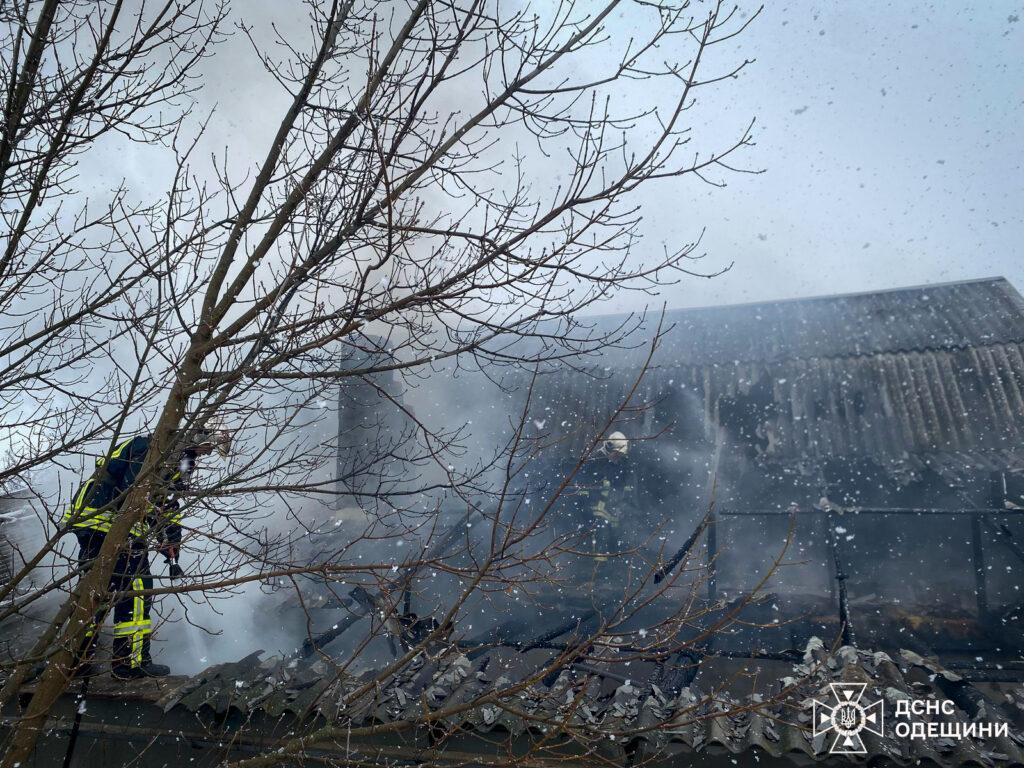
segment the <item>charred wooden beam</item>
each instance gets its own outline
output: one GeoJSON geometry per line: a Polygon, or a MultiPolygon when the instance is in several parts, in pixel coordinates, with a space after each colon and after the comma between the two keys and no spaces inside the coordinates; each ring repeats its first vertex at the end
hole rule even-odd
{"type": "Polygon", "coordinates": [[[1015,555],[1019,559],[1024,563],[1024,548],[1017,544],[1010,530],[1003,524],[994,522],[988,517],[980,518],[982,526],[995,536],[998,541],[1015,555]]]}
{"type": "Polygon", "coordinates": [[[597,609],[592,609],[583,613],[582,615],[524,642],[509,636],[514,629],[517,634],[526,629],[519,621],[506,622],[488,631],[474,639],[459,642],[458,646],[473,649],[467,655],[471,661],[481,656],[494,647],[510,647],[522,652],[543,648],[547,649],[552,648],[564,650],[573,644],[563,644],[553,645],[551,641],[574,630],[578,630],[597,615],[597,609]]]}
{"type": "Polygon", "coordinates": [[[571,631],[580,629],[588,622],[598,614],[597,610],[593,609],[586,612],[581,616],[536,637],[523,645],[523,652],[528,651],[547,643],[571,631]]]}
{"type": "MultiPolygon", "coordinates": [[[[680,548],[666,564],[654,574],[654,583],[658,584],[671,574],[672,572],[687,556],[697,540],[703,532],[712,523],[713,519],[712,513],[709,509],[709,511],[680,548]]],[[[708,546],[710,552],[711,546],[711,542],[712,534],[709,530],[709,541],[708,546]]]]}
{"type": "Polygon", "coordinates": [[[829,510],[829,525],[830,529],[829,544],[830,553],[835,569],[835,578],[837,585],[839,618],[841,627],[843,645],[855,645],[855,636],[851,621],[849,602],[846,582],[847,576],[844,569],[835,515],[829,510]]]}

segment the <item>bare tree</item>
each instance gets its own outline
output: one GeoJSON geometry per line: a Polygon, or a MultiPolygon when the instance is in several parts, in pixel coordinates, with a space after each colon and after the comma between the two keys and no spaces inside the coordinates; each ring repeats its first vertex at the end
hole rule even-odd
{"type": "MultiPolygon", "coordinates": [[[[0,213],[5,223],[0,263],[0,491],[24,485],[35,495],[34,470],[43,469],[52,484],[54,465],[73,464],[90,442],[116,440],[127,411],[107,404],[145,402],[160,390],[142,376],[119,376],[111,371],[136,368],[141,361],[120,355],[153,308],[150,281],[166,273],[185,253],[169,254],[159,241],[143,235],[164,209],[159,197],[121,182],[108,191],[82,179],[81,163],[115,155],[125,145],[171,143],[189,111],[194,69],[218,35],[225,8],[216,2],[98,3],[63,0],[19,0],[0,7],[0,72],[4,86],[3,121],[0,131],[0,213]]],[[[44,543],[32,552],[21,552],[12,578],[0,588],[0,599],[7,600],[20,589],[33,569],[48,558],[60,535],[47,530],[44,543]]]]}
{"type": "Polygon", "coordinates": [[[0,7],[0,77],[4,83],[3,124],[0,133],[0,211],[5,225],[0,256],[0,426],[0,488],[15,480],[29,482],[28,471],[80,449],[82,442],[117,431],[117,417],[95,415],[109,400],[126,396],[116,377],[103,377],[115,345],[138,330],[131,323],[147,317],[147,282],[168,268],[156,243],[139,237],[160,210],[158,200],[122,184],[97,192],[81,182],[80,162],[91,154],[111,152],[122,142],[157,143],[173,138],[188,110],[189,96],[196,86],[192,72],[217,34],[224,8],[210,2],[140,3],[98,3],[57,0],[19,0],[0,7]]]}
{"type": "MultiPolygon", "coordinates": [[[[251,174],[216,165],[217,190],[197,183],[187,148],[178,152],[178,173],[161,209],[129,210],[117,198],[97,227],[106,237],[70,239],[58,253],[81,253],[91,242],[124,248],[126,270],[108,274],[99,298],[59,308],[40,331],[67,371],[109,339],[78,319],[79,306],[110,321],[131,352],[118,358],[104,387],[121,394],[118,407],[89,422],[91,430],[120,429],[141,406],[153,405],[152,443],[137,481],[124,498],[98,557],[80,576],[35,649],[18,662],[0,697],[11,698],[34,660],[49,660],[6,751],[5,767],[24,762],[73,671],[74,651],[103,600],[117,559],[188,431],[216,416],[231,423],[241,448],[226,469],[192,491],[191,545],[206,556],[190,584],[150,591],[207,594],[247,582],[312,575],[331,582],[362,574],[377,581],[386,632],[409,581],[380,578],[393,564],[348,564],[344,558],[358,540],[427,532],[422,556],[402,563],[407,574],[427,564],[456,573],[462,586],[444,614],[382,671],[387,675],[451,633],[452,622],[471,596],[530,580],[524,573],[556,551],[529,545],[546,518],[509,501],[523,458],[523,412],[489,466],[505,462],[496,482],[486,463],[463,473],[449,459],[460,447],[460,430],[440,428],[409,410],[376,377],[396,374],[411,382],[439,363],[471,367],[493,376],[505,367],[535,370],[622,343],[629,328],[595,334],[576,315],[620,290],[652,291],[688,272],[697,243],[647,258],[636,252],[643,233],[637,190],[688,178],[718,184],[723,173],[738,171],[731,156],[751,142],[749,125],[720,147],[690,147],[699,89],[736,75],[747,62],[703,75],[710,51],[742,32],[751,19],[715,3],[611,1],[595,9],[568,2],[542,13],[475,0],[467,4],[336,0],[308,5],[315,38],[307,49],[281,37],[282,62],[250,38],[266,70],[290,100],[265,155],[251,174]],[[374,513],[352,542],[311,562],[295,560],[294,535],[269,539],[262,521],[270,504],[339,493],[330,444],[302,438],[303,409],[358,380],[404,413],[403,450],[382,442],[358,472],[388,476],[384,466],[400,464],[394,480],[366,494],[340,490],[374,513]],[[481,551],[465,542],[466,565],[432,546],[445,539],[419,503],[433,491],[456,499],[489,522],[490,539],[481,551]],[[626,40],[614,19],[624,10],[637,16],[642,36],[626,40]],[[618,88],[639,80],[646,100],[619,107],[618,88]],[[68,352],[67,328],[82,341],[68,352]],[[145,219],[145,234],[131,224],[137,215],[145,219]],[[120,301],[136,291],[145,302],[120,301]]],[[[148,122],[152,108],[203,52],[216,26],[191,3],[164,5],[156,39],[140,20],[140,56],[168,35],[178,48],[163,70],[121,81],[122,129],[161,131],[171,126],[148,122]]],[[[25,28],[24,39],[54,42],[43,2],[32,28],[27,12],[12,18],[25,28]]],[[[622,584],[626,614],[640,601],[661,563],[651,562],[647,576],[622,584]]],[[[657,635],[665,648],[693,614],[677,610],[657,635]]],[[[34,349],[19,342],[25,378],[44,382],[34,349]]],[[[622,617],[605,611],[594,638],[614,638],[622,617]]],[[[97,136],[109,120],[89,102],[97,127],[80,126],[71,137],[97,136]]],[[[591,652],[594,639],[553,662],[563,666],[591,652]]],[[[48,88],[38,76],[19,74],[30,94],[48,88]]],[[[576,537],[560,537],[554,549],[572,556],[576,537]]],[[[545,506],[551,510],[574,475],[570,471],[545,506]]],[[[81,145],[63,138],[66,164],[81,145]]],[[[126,53],[96,69],[115,73],[126,53]]],[[[10,60],[20,60],[21,38],[13,38],[10,60]]],[[[25,112],[9,97],[11,114],[25,112]]]]}

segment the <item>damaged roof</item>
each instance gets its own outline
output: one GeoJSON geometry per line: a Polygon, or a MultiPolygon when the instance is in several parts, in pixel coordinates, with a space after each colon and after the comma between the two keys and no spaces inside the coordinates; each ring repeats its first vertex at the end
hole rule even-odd
{"type": "MultiPolygon", "coordinates": [[[[662,327],[667,329],[660,353],[660,359],[692,365],[704,365],[728,362],[771,362],[781,360],[842,357],[916,351],[950,350],[981,346],[1024,342],[1024,297],[1002,276],[981,279],[867,292],[667,311],[662,327]]],[[[644,326],[650,332],[657,317],[651,316],[644,326]]]]}
{"type": "MultiPolygon", "coordinates": [[[[697,391],[707,390],[713,398],[747,396],[758,383],[763,387],[766,405],[762,411],[763,456],[770,459],[820,459],[836,456],[861,456],[883,461],[904,461],[909,455],[936,454],[936,465],[1010,465],[1020,465],[1019,447],[1024,437],[1024,344],[1002,344],[981,348],[911,352],[807,361],[799,359],[761,365],[724,363],[711,370],[690,368],[672,370],[678,382],[686,382],[697,391]],[[1004,453],[1001,459],[985,459],[985,454],[1004,453]]],[[[653,385],[665,376],[653,377],[653,385]]]]}
{"type": "MultiPolygon", "coordinates": [[[[813,735],[811,725],[813,700],[828,701],[831,682],[866,683],[865,702],[884,701],[886,723],[881,737],[863,731],[867,763],[1003,766],[1024,766],[1024,691],[1019,684],[989,685],[984,691],[931,660],[905,650],[897,658],[844,646],[832,653],[813,637],[797,663],[748,659],[706,658],[690,686],[672,688],[671,665],[644,664],[627,667],[613,658],[590,659],[585,667],[567,667],[553,680],[542,680],[538,674],[551,659],[551,652],[495,649],[473,659],[452,646],[431,659],[422,656],[356,697],[352,696],[377,670],[339,678],[321,661],[311,664],[252,655],[236,663],[214,666],[191,678],[136,682],[130,694],[169,712],[189,712],[206,722],[224,722],[232,711],[244,722],[257,712],[275,718],[358,727],[421,718],[426,711],[449,714],[438,719],[452,739],[467,733],[487,733],[531,740],[562,719],[621,754],[650,758],[686,753],[762,753],[816,761],[829,761],[830,734],[813,735]],[[962,723],[1007,723],[1007,736],[909,739],[895,736],[896,702],[951,700],[956,709],[942,719],[962,723]],[[487,696],[519,684],[524,687],[498,706],[487,696]]],[[[100,679],[93,684],[90,697],[123,695],[123,684],[100,679]]]]}
{"type": "MultiPolygon", "coordinates": [[[[662,424],[671,422],[680,409],[691,410],[706,439],[713,435],[720,402],[740,403],[756,422],[747,428],[758,436],[760,458],[781,463],[816,462],[835,457],[864,457],[916,471],[930,467],[953,475],[977,468],[1024,469],[1024,435],[1024,299],[1003,277],[855,294],[667,312],[663,325],[667,330],[636,399],[673,412],[659,416],[662,424]]],[[[628,391],[647,352],[638,340],[636,350],[608,356],[603,373],[596,367],[590,377],[569,369],[552,373],[537,385],[536,400],[553,411],[574,413],[578,422],[600,424],[628,391]]],[[[644,325],[649,334],[654,319],[648,317],[644,325]]],[[[621,321],[605,317],[597,325],[621,321]]],[[[645,423],[644,434],[656,432],[645,423]]],[[[684,438],[692,443],[692,429],[684,438]]]]}

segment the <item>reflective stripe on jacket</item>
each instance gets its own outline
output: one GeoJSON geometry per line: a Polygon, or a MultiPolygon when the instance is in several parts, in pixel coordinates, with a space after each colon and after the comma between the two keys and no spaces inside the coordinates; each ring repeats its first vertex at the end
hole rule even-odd
{"type": "MultiPolygon", "coordinates": [[[[128,492],[138,476],[150,446],[150,435],[137,435],[120,443],[110,455],[96,459],[96,470],[77,492],[63,519],[64,524],[73,528],[88,529],[108,533],[128,492]]],[[[131,535],[138,538],[145,537],[152,528],[159,527],[160,538],[176,543],[181,541],[179,503],[167,497],[184,487],[185,477],[178,466],[173,472],[167,473],[161,483],[162,487],[156,497],[151,499],[145,520],[135,524],[131,530],[131,535]]],[[[188,463],[190,467],[193,456],[188,456],[188,463]]]]}

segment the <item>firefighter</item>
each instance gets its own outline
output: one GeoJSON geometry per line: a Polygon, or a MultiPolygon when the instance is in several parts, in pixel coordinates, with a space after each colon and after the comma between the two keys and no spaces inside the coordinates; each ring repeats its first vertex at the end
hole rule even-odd
{"type": "MultiPolygon", "coordinates": [[[[114,629],[111,674],[120,679],[167,676],[170,668],[153,662],[151,654],[151,596],[122,596],[125,591],[151,589],[153,584],[149,560],[149,539],[154,539],[168,566],[169,576],[174,579],[183,575],[178,559],[181,536],[180,494],[184,489],[198,456],[208,455],[215,451],[226,457],[230,449],[230,434],[221,428],[201,428],[193,432],[191,437],[177,436],[185,444],[173,463],[163,469],[148,502],[147,517],[132,528],[128,546],[120,551],[109,585],[110,592],[114,594],[114,629]]],[[[128,492],[136,480],[151,443],[151,435],[141,434],[122,441],[108,457],[97,459],[95,472],[78,491],[64,517],[65,527],[76,534],[79,545],[79,565],[85,568],[96,558],[128,492]]],[[[91,658],[95,649],[96,635],[110,606],[105,606],[88,629],[83,645],[79,650],[76,675],[92,673],[91,658]]]]}
{"type": "Polygon", "coordinates": [[[656,452],[634,449],[633,441],[620,431],[614,431],[604,439],[593,457],[580,469],[577,514],[581,527],[588,527],[592,532],[592,555],[595,561],[603,562],[614,556],[635,548],[649,549],[651,535],[675,513],[668,503],[673,497],[674,490],[656,452]]]}
{"type": "Polygon", "coordinates": [[[635,507],[636,484],[632,465],[628,459],[630,441],[621,431],[614,431],[602,441],[595,457],[583,469],[584,495],[594,533],[593,538],[594,557],[599,562],[605,561],[608,555],[618,550],[621,534],[620,527],[629,510],[635,507]]]}

